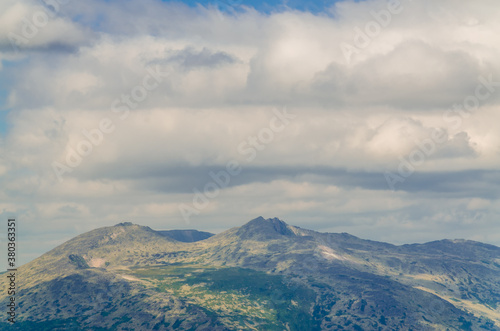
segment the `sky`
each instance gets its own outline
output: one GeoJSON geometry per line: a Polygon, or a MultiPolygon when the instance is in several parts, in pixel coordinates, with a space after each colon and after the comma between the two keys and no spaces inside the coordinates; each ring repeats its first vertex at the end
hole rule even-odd
{"type": "Polygon", "coordinates": [[[496,0],[466,1],[438,0],[308,1],[249,1],[175,2],[153,0],[89,1],[54,0],[30,1],[3,0],[0,4],[0,218],[17,218],[20,261],[27,262],[78,234],[100,227],[129,221],[156,229],[192,228],[217,233],[259,217],[277,217],[293,225],[324,232],[347,232],[358,237],[398,244],[462,238],[500,245],[500,61],[500,7],[496,0]]]}

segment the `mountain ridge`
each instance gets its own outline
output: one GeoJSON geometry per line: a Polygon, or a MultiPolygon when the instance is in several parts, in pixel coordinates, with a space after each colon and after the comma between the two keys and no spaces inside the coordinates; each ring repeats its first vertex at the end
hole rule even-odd
{"type": "MultiPolygon", "coordinates": [[[[443,329],[500,330],[500,247],[471,241],[443,240],[424,244],[396,245],[361,239],[348,234],[322,233],[293,226],[275,218],[258,217],[241,226],[230,229],[202,240],[187,242],[178,241],[148,227],[126,222],[93,230],[75,237],[20,268],[26,285],[19,292],[20,321],[25,330],[32,324],[38,328],[76,323],[85,329],[119,329],[136,328],[220,330],[286,329],[295,330],[367,330],[404,329],[425,330],[443,329]],[[137,320],[129,319],[133,311],[143,312],[137,320]]],[[[0,301],[3,305],[8,297],[0,295],[0,301]]]]}

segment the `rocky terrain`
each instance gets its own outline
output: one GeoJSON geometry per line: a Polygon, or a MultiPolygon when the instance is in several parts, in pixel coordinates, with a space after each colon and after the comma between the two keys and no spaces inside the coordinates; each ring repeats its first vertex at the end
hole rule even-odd
{"type": "MultiPolygon", "coordinates": [[[[148,227],[125,223],[94,230],[76,237],[18,269],[18,321],[14,327],[4,322],[0,326],[2,330],[310,330],[500,330],[500,247],[462,240],[444,240],[421,244],[396,246],[385,243],[363,240],[348,234],[321,233],[292,226],[278,219],[266,219],[259,217],[238,228],[233,228],[216,235],[191,230],[173,231],[154,231],[148,227]]],[[[0,300],[5,308],[8,299],[6,291],[1,291],[0,300]]],[[[1,278],[3,289],[7,284],[6,276],[1,278]]]]}

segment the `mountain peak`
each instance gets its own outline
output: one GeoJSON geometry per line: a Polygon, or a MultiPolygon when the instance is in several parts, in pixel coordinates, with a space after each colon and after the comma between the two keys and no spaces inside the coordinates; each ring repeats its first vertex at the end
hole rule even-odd
{"type": "Polygon", "coordinates": [[[241,239],[249,239],[262,241],[274,239],[278,239],[284,236],[295,236],[294,232],[289,228],[288,224],[281,220],[277,218],[271,218],[265,219],[261,216],[260,216],[250,221],[238,229],[237,234],[241,239]]]}
{"type": "Polygon", "coordinates": [[[124,226],[130,226],[135,225],[131,222],[122,222],[117,224],[116,223],[115,227],[124,226]]]}

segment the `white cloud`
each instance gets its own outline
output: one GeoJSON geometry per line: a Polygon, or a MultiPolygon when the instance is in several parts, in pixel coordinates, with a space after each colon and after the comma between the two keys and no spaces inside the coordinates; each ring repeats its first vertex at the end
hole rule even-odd
{"type": "Polygon", "coordinates": [[[17,213],[32,226],[27,232],[50,231],[57,226],[68,235],[127,219],[160,228],[186,227],[176,206],[192,201],[194,188],[202,189],[210,179],[209,172],[223,169],[229,160],[238,160],[244,169],[194,221],[191,227],[219,230],[242,223],[258,215],[282,217],[300,226],[351,232],[378,240],[409,241],[468,234],[471,222],[481,222],[473,237],[500,244],[491,234],[492,219],[498,216],[497,201],[500,136],[497,129],[500,86],[498,5],[493,0],[470,4],[445,0],[413,2],[402,1],[404,9],[348,62],[339,45],[354,42],[356,31],[375,19],[370,11],[386,10],[386,1],[348,2],[336,3],[332,16],[289,11],[267,15],[252,10],[233,16],[218,13],[212,8],[194,8],[148,0],[121,3],[98,1],[72,2],[65,6],[16,53],[12,52],[8,34],[42,8],[39,3],[6,1],[0,7],[0,56],[11,129],[1,140],[0,181],[3,187],[2,214],[17,213]],[[401,158],[407,157],[439,128],[445,139],[396,193],[390,191],[385,182],[383,171],[397,169],[401,158]],[[284,109],[298,116],[249,162],[238,151],[238,146],[267,127],[275,109],[284,109]],[[101,137],[86,157],[59,183],[52,167],[54,160],[66,165],[68,155],[89,138],[82,132],[96,130],[106,117],[115,128],[101,137]],[[481,77],[495,82],[481,91],[491,92],[473,112],[453,114],[453,122],[444,116],[475,93],[481,77]],[[145,100],[130,99],[135,106],[126,106],[126,97],[148,85],[145,100]],[[115,99],[130,115],[112,110],[115,99]],[[150,72],[160,70],[156,81],[150,72]]]}
{"type": "Polygon", "coordinates": [[[83,44],[88,42],[88,38],[92,35],[90,30],[84,28],[67,18],[61,16],[62,7],[71,5],[71,2],[56,6],[47,6],[44,2],[28,1],[30,0],[17,1],[5,0],[0,6],[0,51],[9,52],[17,52],[25,50],[43,50],[47,51],[64,50],[72,50],[83,44]]]}

